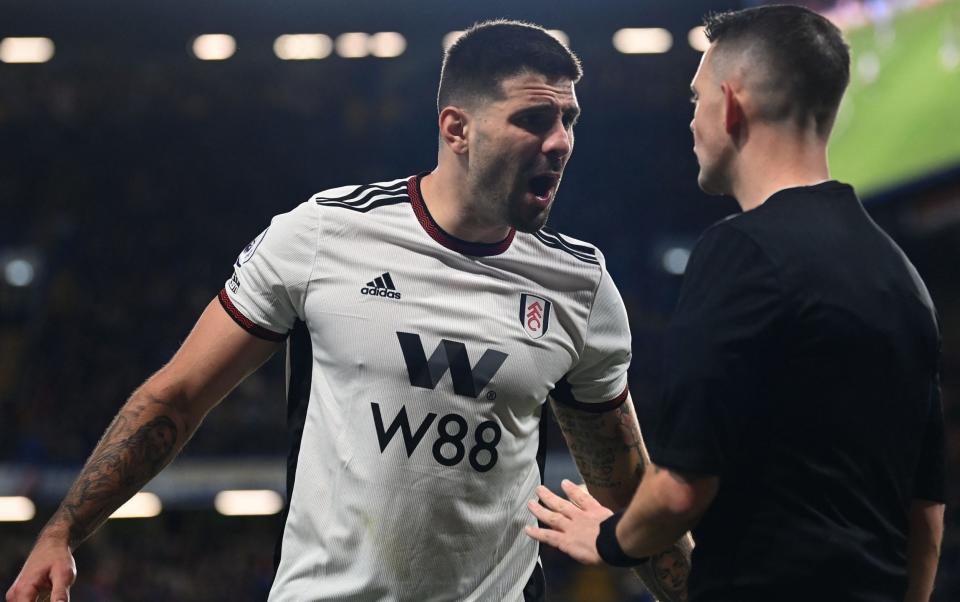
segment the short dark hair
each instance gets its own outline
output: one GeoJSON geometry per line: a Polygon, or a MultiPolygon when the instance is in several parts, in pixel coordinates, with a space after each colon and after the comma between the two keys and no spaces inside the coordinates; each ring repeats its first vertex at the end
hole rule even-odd
{"type": "Polygon", "coordinates": [[[575,83],[582,77],[582,67],[579,59],[572,51],[541,27],[530,23],[508,20],[492,20],[474,24],[444,54],[437,100],[438,112],[447,106],[485,98],[498,98],[502,96],[501,84],[504,79],[525,72],[539,73],[549,78],[566,78],[575,83]]]}
{"type": "Polygon", "coordinates": [[[813,119],[819,135],[828,136],[850,77],[850,53],[839,29],[824,17],[804,7],[784,5],[772,5],[706,15],[704,22],[706,37],[715,45],[717,54],[725,55],[728,49],[734,53],[749,53],[751,60],[762,64],[752,66],[762,68],[763,91],[767,97],[761,109],[761,116],[775,122],[792,117],[803,126],[813,119]]]}

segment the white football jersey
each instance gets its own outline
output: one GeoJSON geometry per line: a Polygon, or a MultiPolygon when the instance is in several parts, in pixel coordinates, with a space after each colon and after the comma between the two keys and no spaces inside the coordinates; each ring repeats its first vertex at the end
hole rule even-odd
{"type": "Polygon", "coordinates": [[[546,229],[532,234],[514,232],[497,244],[472,243],[453,238],[435,224],[420,196],[418,176],[380,183],[327,190],[279,217],[240,254],[219,299],[227,312],[250,333],[272,340],[288,339],[288,413],[292,442],[288,465],[288,501],[271,601],[439,602],[536,600],[544,596],[537,544],[522,529],[536,522],[525,506],[542,478],[544,406],[547,396],[589,411],[608,411],[625,400],[631,345],[626,310],[596,248],[546,229]]]}

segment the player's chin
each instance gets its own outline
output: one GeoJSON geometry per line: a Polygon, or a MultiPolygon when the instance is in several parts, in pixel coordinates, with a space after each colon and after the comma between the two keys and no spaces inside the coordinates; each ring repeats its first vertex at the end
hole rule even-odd
{"type": "Polygon", "coordinates": [[[512,227],[521,232],[532,233],[541,229],[547,222],[553,204],[552,201],[546,205],[522,203],[520,207],[514,206],[510,220],[512,227]]]}

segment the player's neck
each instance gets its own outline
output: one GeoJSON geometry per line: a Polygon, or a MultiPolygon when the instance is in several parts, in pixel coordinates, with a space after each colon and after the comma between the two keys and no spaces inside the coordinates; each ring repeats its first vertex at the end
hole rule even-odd
{"type": "Polygon", "coordinates": [[[815,137],[787,136],[773,130],[763,133],[742,148],[733,180],[733,194],[743,211],[748,211],[759,206],[775,193],[785,189],[818,184],[830,179],[826,153],[826,142],[815,137]]]}
{"type": "Polygon", "coordinates": [[[420,188],[423,201],[435,222],[447,233],[457,238],[468,242],[485,243],[493,243],[500,242],[510,234],[510,228],[507,224],[490,223],[472,210],[474,201],[465,190],[463,178],[439,167],[420,179],[420,188]]]}

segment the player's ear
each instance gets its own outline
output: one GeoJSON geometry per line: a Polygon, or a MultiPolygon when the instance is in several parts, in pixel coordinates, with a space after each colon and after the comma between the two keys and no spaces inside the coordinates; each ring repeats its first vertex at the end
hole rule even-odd
{"type": "Polygon", "coordinates": [[[447,106],[440,112],[439,119],[439,124],[440,136],[443,141],[454,153],[459,155],[466,153],[468,148],[466,139],[468,116],[464,110],[458,107],[452,106],[447,106]]]}

